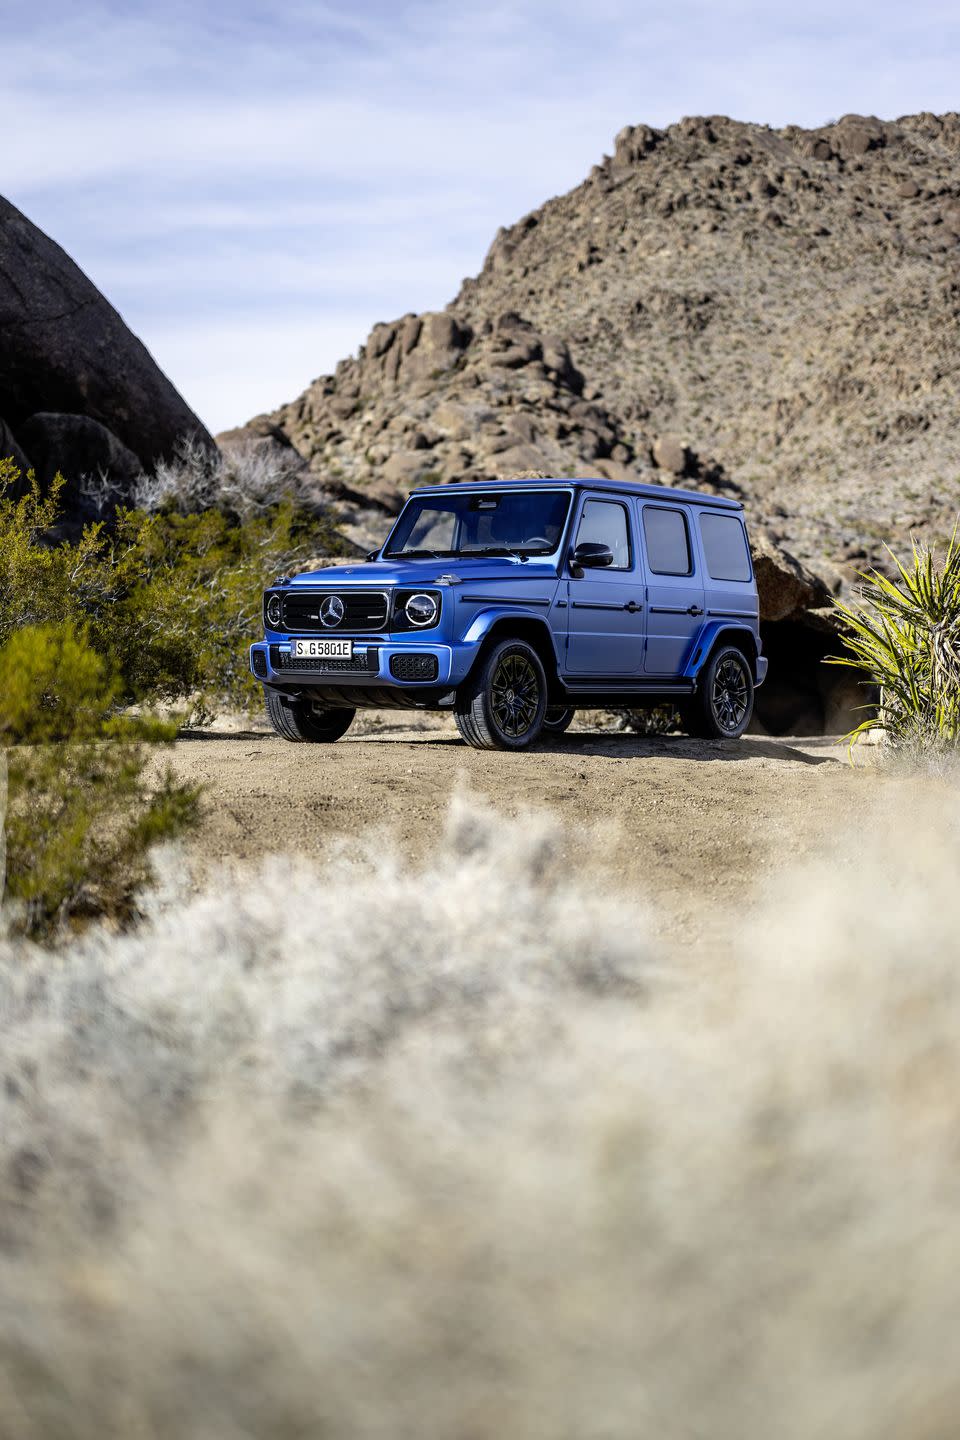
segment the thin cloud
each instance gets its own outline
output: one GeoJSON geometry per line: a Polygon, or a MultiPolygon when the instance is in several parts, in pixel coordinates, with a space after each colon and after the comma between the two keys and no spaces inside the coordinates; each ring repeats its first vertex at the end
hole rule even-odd
{"type": "Polygon", "coordinates": [[[727,113],[759,122],[818,124],[850,109],[887,115],[955,106],[960,17],[954,6],[928,0],[910,8],[814,0],[799,13],[775,14],[762,0],[636,4],[623,0],[442,3],[438,0],[260,4],[250,0],[123,4],[57,2],[6,19],[4,41],[6,140],[0,189],[66,247],[164,361],[178,386],[214,429],[298,391],[307,380],[361,342],[372,321],[447,303],[464,275],[477,271],[496,228],[580,181],[625,123],[668,124],[687,113],[727,113]],[[237,307],[243,305],[245,345],[236,347],[237,307]],[[290,329],[299,300],[303,339],[290,329]]]}

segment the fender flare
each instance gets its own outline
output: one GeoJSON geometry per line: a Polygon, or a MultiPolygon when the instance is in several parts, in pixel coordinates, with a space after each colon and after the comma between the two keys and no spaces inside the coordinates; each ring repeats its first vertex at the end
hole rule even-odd
{"type": "Polygon", "coordinates": [[[750,626],[727,620],[713,620],[703,626],[695,642],[691,653],[683,672],[683,678],[696,680],[706,661],[719,639],[725,636],[747,642],[743,647],[752,666],[754,682],[758,682],[758,672],[759,644],[757,636],[750,626]]]}
{"type": "Polygon", "coordinates": [[[534,609],[521,603],[514,606],[498,605],[482,609],[475,614],[459,643],[479,648],[496,625],[500,623],[521,621],[526,625],[534,624],[541,631],[559,669],[560,659],[556,637],[543,608],[534,609]]]}

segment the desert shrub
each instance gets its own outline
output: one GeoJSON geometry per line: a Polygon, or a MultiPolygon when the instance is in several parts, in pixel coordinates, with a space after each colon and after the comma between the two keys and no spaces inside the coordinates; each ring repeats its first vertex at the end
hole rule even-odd
{"type": "Polygon", "coordinates": [[[314,531],[288,502],[281,502],[268,512],[237,524],[217,510],[185,515],[170,510],[150,515],[138,510],[120,510],[104,551],[111,591],[92,617],[99,643],[117,657],[125,701],[161,699],[173,703],[190,697],[195,719],[220,707],[244,708],[259,696],[259,688],[250,673],[247,658],[249,642],[261,633],[262,589],[279,574],[304,562],[307,534],[314,531]]]}
{"type": "Polygon", "coordinates": [[[247,646],[260,632],[261,592],[279,574],[305,563],[309,555],[337,549],[343,542],[326,519],[309,513],[289,499],[280,500],[242,520],[220,508],[185,515],[173,506],[156,513],[120,507],[109,526],[102,521],[87,526],[75,542],[50,543],[49,535],[58,518],[61,476],[45,496],[31,475],[25,495],[15,500],[11,491],[20,474],[9,462],[0,461],[0,645],[21,626],[69,621],[84,628],[93,647],[115,665],[122,703],[188,702],[193,718],[203,718],[220,706],[241,707],[255,700],[259,692],[247,670],[247,646]]]}
{"type": "Polygon", "coordinates": [[[143,474],[135,481],[132,497],[134,508],[151,513],[161,510],[174,510],[184,515],[215,509],[242,521],[267,512],[281,500],[296,500],[303,483],[304,462],[294,450],[286,452],[278,445],[259,445],[253,442],[241,443],[214,453],[192,438],[183,438],[172,459],[158,462],[152,475],[143,474]]]}
{"type": "Polygon", "coordinates": [[[927,546],[915,542],[907,565],[890,552],[897,573],[893,579],[875,571],[864,573],[857,603],[851,606],[835,602],[842,623],[847,652],[831,662],[866,671],[881,688],[880,706],[847,737],[853,742],[872,729],[881,728],[892,746],[927,751],[960,745],[960,534],[956,529],[941,562],[927,546]]]}
{"type": "Polygon", "coordinates": [[[960,1427],[956,1094],[960,1081],[960,994],[954,900],[960,849],[955,807],[913,789],[859,836],[838,838],[813,869],[786,875],[768,907],[738,895],[737,913],[688,972],[664,961],[643,908],[607,897],[569,867],[569,837],[543,819],[514,825],[460,803],[427,866],[411,870],[384,842],[323,868],[282,860],[187,899],[169,891],[147,928],[115,938],[89,933],[53,969],[27,947],[0,949],[0,1390],[11,1440],[199,1437],[557,1440],[698,1435],[743,1440],[781,1440],[949,1440],[960,1427]]]}
{"type": "Polygon", "coordinates": [[[85,635],[68,622],[19,628],[0,649],[0,759],[6,771],[5,844],[5,914],[15,929],[43,938],[79,917],[102,913],[121,920],[133,914],[136,896],[150,878],[150,847],[181,832],[195,819],[196,791],[178,784],[169,770],[152,774],[153,746],[174,739],[175,727],[144,715],[134,719],[115,713],[120,684],[111,663],[91,647],[85,635]]]}

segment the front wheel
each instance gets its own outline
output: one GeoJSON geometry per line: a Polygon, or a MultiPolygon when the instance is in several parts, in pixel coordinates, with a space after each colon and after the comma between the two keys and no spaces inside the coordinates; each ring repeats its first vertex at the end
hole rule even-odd
{"type": "Polygon", "coordinates": [[[282,738],[291,742],[310,743],[333,743],[344,735],[355,717],[355,709],[327,709],[309,700],[293,699],[275,691],[265,690],[265,703],[267,715],[273,729],[282,738]]]}
{"type": "Polygon", "coordinates": [[[540,658],[531,646],[521,640],[505,640],[493,646],[456,694],[454,714],[460,734],[469,745],[482,749],[521,750],[533,743],[542,730],[546,709],[547,687],[545,673],[540,658]]]}
{"type": "Polygon", "coordinates": [[[711,656],[700,675],[696,694],[684,704],[681,714],[684,729],[693,736],[715,739],[733,739],[743,735],[753,714],[754,685],[751,667],[742,652],[734,646],[726,646],[719,649],[711,656]]]}

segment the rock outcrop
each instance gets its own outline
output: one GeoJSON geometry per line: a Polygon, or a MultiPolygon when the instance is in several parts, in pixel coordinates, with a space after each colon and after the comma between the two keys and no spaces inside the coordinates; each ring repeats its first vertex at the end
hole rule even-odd
{"type": "Polygon", "coordinates": [[[115,434],[97,421],[83,415],[37,412],[20,427],[19,437],[25,447],[41,485],[47,486],[59,470],[82,476],[108,475],[113,487],[121,493],[132,483],[142,468],[137,456],[119,441],[115,434]]]}
{"type": "Polygon", "coordinates": [[[45,471],[60,468],[71,479],[106,464],[120,481],[138,469],[150,470],[157,460],[171,457],[179,441],[188,437],[213,446],[207,431],[120,316],[67,254],[8,201],[0,199],[0,451],[45,471]]]}

